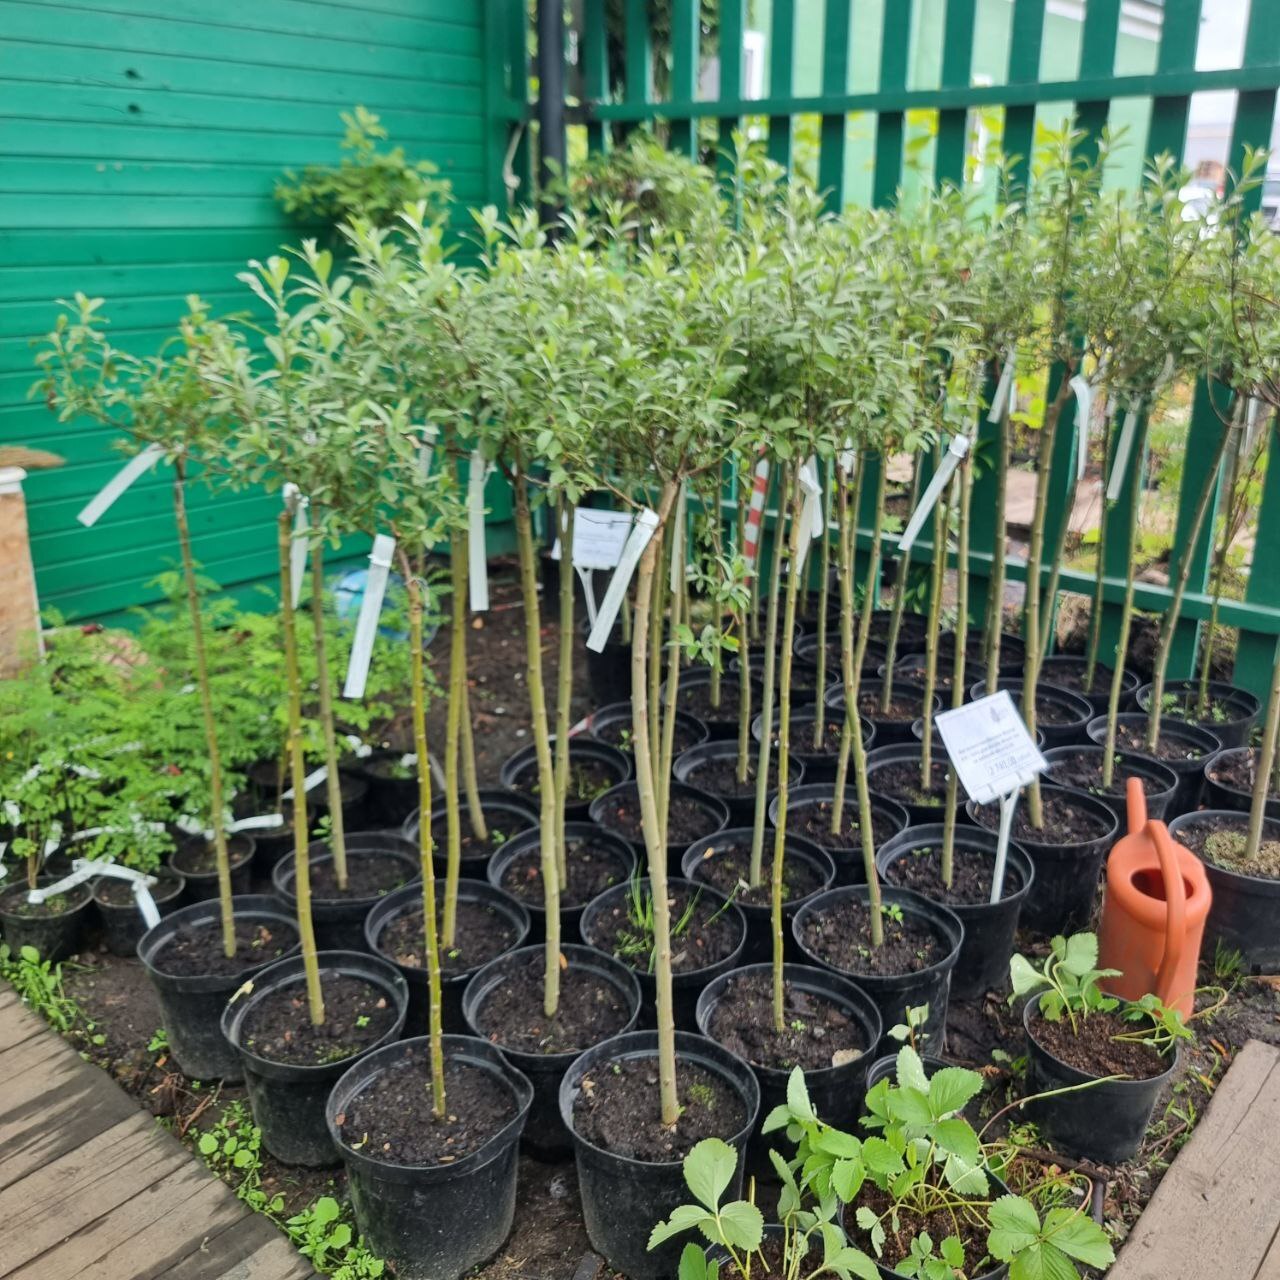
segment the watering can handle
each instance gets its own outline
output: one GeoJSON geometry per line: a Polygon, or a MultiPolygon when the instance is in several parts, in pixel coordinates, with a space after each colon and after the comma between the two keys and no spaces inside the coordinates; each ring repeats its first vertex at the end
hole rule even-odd
{"type": "Polygon", "coordinates": [[[1128,830],[1130,835],[1137,835],[1147,825],[1147,811],[1144,786],[1141,778],[1132,776],[1127,779],[1126,792],[1128,830]]]}
{"type": "Polygon", "coordinates": [[[1155,846],[1163,879],[1167,909],[1164,953],[1156,976],[1155,993],[1164,1003],[1171,1004],[1178,997],[1171,987],[1180,964],[1186,939],[1186,889],[1176,848],[1164,822],[1153,820],[1146,824],[1146,833],[1155,846]]]}

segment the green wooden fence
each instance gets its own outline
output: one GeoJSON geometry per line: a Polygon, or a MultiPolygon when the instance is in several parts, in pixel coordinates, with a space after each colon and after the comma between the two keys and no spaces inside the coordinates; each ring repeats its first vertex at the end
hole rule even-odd
{"type": "MultiPolygon", "coordinates": [[[[1236,170],[1247,146],[1269,146],[1280,79],[1280,0],[1252,0],[1240,67],[1222,70],[1195,70],[1197,38],[1205,0],[1172,0],[1140,6],[1151,29],[1146,53],[1135,48],[1130,9],[1119,0],[1088,0],[1078,25],[1079,68],[1044,77],[1042,68],[1063,67],[1060,46],[1073,44],[1068,20],[1042,0],[758,0],[750,11],[768,30],[768,89],[764,97],[747,97],[743,78],[748,0],[720,0],[714,9],[719,51],[719,95],[708,100],[697,97],[704,7],[696,0],[670,0],[670,95],[660,102],[652,98],[651,0],[622,0],[622,32],[608,32],[606,0],[584,0],[578,46],[582,51],[584,101],[578,113],[592,150],[607,147],[613,133],[648,122],[664,121],[669,145],[705,158],[713,147],[726,150],[746,117],[767,120],[768,154],[791,170],[797,166],[797,121],[819,120],[816,178],[835,210],[862,193],[879,205],[892,202],[903,185],[920,179],[920,156],[932,164],[923,181],[965,183],[974,113],[995,111],[1001,118],[1004,153],[1022,158],[1014,175],[1024,179],[1039,110],[1054,124],[1072,110],[1093,142],[1107,122],[1141,126],[1130,146],[1135,155],[1184,154],[1191,94],[1208,90],[1239,91],[1228,164],[1236,170]],[[1008,42],[1002,75],[974,79],[978,53],[989,67],[999,52],[974,46],[978,29],[1008,42]],[[815,92],[794,91],[800,56],[816,57],[819,83],[815,92]],[[607,43],[621,35],[625,53],[622,83],[609,83],[607,43]],[[920,112],[936,113],[933,138],[924,149],[907,139],[920,112]],[[876,87],[851,89],[854,60],[875,67],[876,87]],[[921,49],[941,31],[936,72],[921,68],[921,49]]],[[[1221,620],[1240,629],[1235,679],[1260,694],[1269,683],[1280,625],[1280,564],[1274,556],[1256,555],[1244,600],[1223,602],[1221,620]]],[[[1209,456],[1220,428],[1201,384],[1195,398],[1174,539],[1173,564],[1183,553],[1202,474],[1195,460],[1209,456]]],[[[1199,629],[1212,607],[1207,594],[1211,521],[1191,554],[1190,586],[1170,671],[1176,677],[1191,674],[1199,629]]],[[[992,476],[975,493],[972,561],[979,618],[997,530],[992,476]]],[[[1271,448],[1256,536],[1259,550],[1280,545],[1280,449],[1271,448]]],[[[1108,615],[1104,636],[1113,638],[1124,585],[1123,550],[1113,538],[1103,569],[1108,615]]],[[[1076,449],[1073,400],[1061,421],[1052,466],[1057,476],[1069,475],[1076,449]]],[[[1067,518],[1065,480],[1051,489],[1046,546],[1067,518]]],[[[1138,607],[1159,612],[1169,597],[1164,587],[1139,586],[1138,607]]],[[[1093,576],[1063,570],[1061,588],[1091,595],[1093,576]]],[[[1120,503],[1127,508],[1144,475],[1145,459],[1136,458],[1120,503]]],[[[1008,567],[1011,580],[1025,578],[1025,564],[1014,559],[1008,567]]],[[[935,550],[923,539],[912,554],[927,561],[935,550]]]]}

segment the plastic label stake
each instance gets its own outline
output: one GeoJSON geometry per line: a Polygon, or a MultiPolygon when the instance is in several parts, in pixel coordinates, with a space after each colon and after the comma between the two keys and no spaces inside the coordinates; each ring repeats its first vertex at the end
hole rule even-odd
{"type": "Polygon", "coordinates": [[[618,564],[611,577],[605,596],[586,642],[586,647],[598,653],[603,651],[621,604],[641,556],[657,529],[660,520],[654,510],[646,508],[638,513],[632,526],[618,564]]]}
{"type": "Polygon", "coordinates": [[[358,699],[364,695],[373,646],[396,542],[393,536],[380,534],[375,537],[369,559],[370,565],[355,632],[343,694],[343,698],[358,699]]]}
{"type": "Polygon", "coordinates": [[[746,564],[748,578],[754,573],[757,556],[769,481],[770,465],[767,457],[761,457],[754,468],[752,489],[743,536],[743,553],[746,564]]]}
{"type": "Polygon", "coordinates": [[[989,904],[997,904],[1002,898],[1006,872],[1008,851],[1014,814],[1021,789],[1016,788],[1000,799],[1000,815],[997,848],[989,904]]]}
{"type": "Polygon", "coordinates": [[[1112,468],[1107,484],[1105,496],[1107,502],[1114,502],[1118,500],[1129,465],[1136,433],[1138,419],[1141,407],[1141,398],[1135,398],[1130,401],[1117,442],[1112,468]]]}
{"type": "Polygon", "coordinates": [[[435,442],[438,437],[438,430],[434,425],[429,424],[422,426],[422,441],[419,451],[419,467],[420,475],[424,479],[428,476],[431,467],[435,442]]]}
{"type": "Polygon", "coordinates": [[[146,447],[126,463],[89,502],[78,514],[77,520],[86,527],[92,527],[119,498],[133,484],[165,454],[163,448],[155,443],[146,447]]]}
{"type": "Polygon", "coordinates": [[[1078,407],[1076,418],[1078,447],[1077,456],[1077,483],[1084,475],[1088,458],[1088,449],[1094,389],[1089,380],[1082,375],[1078,374],[1070,380],[1070,386],[1076,398],[1078,407]]]}
{"type": "Polygon", "coordinates": [[[468,541],[469,563],[468,567],[470,607],[473,612],[484,612],[490,609],[484,498],[484,491],[489,469],[481,450],[477,449],[471,454],[468,485],[468,514],[469,530],[468,541]]]}
{"type": "Polygon", "coordinates": [[[958,434],[951,439],[948,449],[911,518],[899,542],[898,555],[907,556],[926,521],[960,462],[968,454],[970,446],[968,438],[958,434]]]}
{"type": "Polygon", "coordinates": [[[1004,353],[1001,372],[986,420],[992,424],[1001,422],[1007,404],[1011,404],[1016,370],[1014,350],[1010,349],[1004,353]]]}
{"type": "Polygon", "coordinates": [[[669,587],[672,592],[679,592],[683,567],[682,561],[685,555],[684,547],[687,506],[687,493],[686,482],[682,481],[680,485],[675,509],[672,536],[672,545],[669,576],[669,587]]]}
{"type": "Polygon", "coordinates": [[[294,514],[290,559],[291,589],[291,608],[296,611],[301,600],[302,584],[309,551],[308,531],[309,527],[308,507],[309,499],[303,495],[297,485],[286,481],[282,493],[286,511],[293,504],[294,514]]]}
{"type": "MultiPolygon", "coordinates": [[[[613,570],[618,565],[630,532],[633,516],[631,512],[583,508],[574,508],[573,566],[583,586],[590,626],[594,626],[598,615],[593,576],[595,570],[613,570]]],[[[552,559],[558,561],[561,556],[561,541],[557,537],[550,554],[552,559]]]]}
{"type": "Polygon", "coordinates": [[[72,865],[73,869],[70,874],[54,884],[29,892],[27,900],[33,904],[38,904],[91,878],[103,876],[130,881],[136,904],[148,930],[160,922],[160,916],[149,888],[158,882],[155,877],[105,861],[74,859],[72,865]]]}
{"type": "MultiPolygon", "coordinates": [[[[303,786],[304,793],[309,793],[329,776],[327,765],[322,765],[304,777],[303,786]]],[[[294,791],[292,787],[282,793],[282,799],[293,799],[294,791]]]]}
{"type": "Polygon", "coordinates": [[[812,456],[798,469],[797,478],[804,495],[801,517],[801,530],[799,546],[794,572],[798,575],[803,571],[811,541],[821,536],[824,530],[824,515],[822,505],[822,491],[818,473],[816,456],[812,456]]]}

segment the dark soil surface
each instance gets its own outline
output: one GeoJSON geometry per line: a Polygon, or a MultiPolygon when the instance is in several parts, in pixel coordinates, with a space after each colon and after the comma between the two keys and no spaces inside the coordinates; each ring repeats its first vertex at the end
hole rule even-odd
{"type": "Polygon", "coordinates": [[[720,707],[712,707],[710,683],[706,681],[692,682],[681,681],[677,694],[677,707],[704,721],[735,721],[739,718],[740,692],[738,683],[731,673],[722,674],[720,686],[720,707]]]}
{"type": "MultiPolygon", "coordinates": [[[[216,850],[212,841],[196,836],[182,841],[171,856],[171,862],[175,869],[184,874],[208,875],[217,873],[216,850]]],[[[227,849],[230,866],[233,871],[244,864],[252,856],[253,846],[247,839],[233,835],[227,838],[227,849]]]]}
{"type": "MultiPolygon", "coordinates": [[[[691,972],[719,963],[731,955],[741,940],[735,917],[724,911],[717,900],[684,884],[671,885],[669,898],[672,927],[672,968],[675,973],[691,972]],[[686,920],[684,929],[679,928],[681,920],[686,920]]],[[[593,921],[592,936],[584,941],[616,956],[641,973],[651,971],[652,937],[630,917],[625,903],[593,921]]],[[[647,879],[641,885],[647,900],[649,888],[647,879]]]]}
{"type": "MultiPolygon", "coordinates": [[[[885,1268],[893,1269],[909,1256],[912,1239],[926,1231],[934,1242],[935,1252],[942,1239],[958,1234],[965,1248],[965,1276],[979,1276],[996,1268],[997,1263],[989,1257],[986,1246],[987,1232],[980,1223],[942,1209],[925,1216],[899,1211],[896,1216],[890,1212],[891,1198],[868,1180],[859,1194],[857,1203],[869,1207],[878,1215],[884,1214],[883,1223],[886,1233],[882,1256],[878,1259],[885,1268]]],[[[856,1226],[853,1212],[846,1214],[846,1226],[852,1243],[874,1256],[869,1237],[856,1226]]]]}
{"type": "MultiPolygon", "coordinates": [[[[899,678],[924,687],[927,683],[927,667],[923,660],[915,660],[914,655],[910,655],[895,666],[895,681],[899,678]]],[[[936,665],[934,681],[936,693],[946,694],[951,690],[953,683],[952,661],[940,658],[936,665]]],[[[911,719],[921,714],[922,707],[918,707],[911,719]]]]}
{"type": "Polygon", "coordinates": [[[1211,731],[1219,724],[1229,724],[1242,719],[1246,713],[1230,698],[1218,699],[1210,692],[1207,698],[1204,714],[1196,714],[1199,693],[1188,691],[1165,695],[1167,700],[1164,713],[1187,723],[1203,727],[1211,731]]]}
{"type": "Polygon", "coordinates": [[[1257,856],[1251,860],[1246,857],[1249,815],[1244,812],[1227,816],[1202,816],[1180,828],[1177,837],[1180,842],[1209,861],[1230,871],[1262,878],[1280,879],[1280,842],[1263,840],[1260,844],[1257,856]]]}
{"type": "MultiPolygon", "coordinates": [[[[827,849],[861,849],[861,839],[857,804],[851,800],[846,802],[842,816],[841,830],[836,834],[831,831],[832,801],[808,801],[788,809],[788,830],[808,838],[827,849]]],[[[877,848],[895,833],[896,825],[891,820],[873,812],[872,821],[875,844],[877,848]]]]}
{"type": "MultiPolygon", "coordinates": [[[[754,795],[756,788],[756,745],[753,741],[749,750],[748,778],[745,783],[738,781],[736,755],[708,759],[689,771],[687,779],[689,784],[716,796],[734,798],[754,795]]],[[[778,776],[777,759],[771,756],[769,768],[767,789],[770,794],[777,790],[778,776]]],[[[788,771],[793,784],[798,778],[798,769],[793,766],[788,771]]]]}
{"type": "MultiPolygon", "coordinates": [[[[618,770],[601,761],[589,759],[573,758],[571,753],[567,786],[567,798],[570,803],[587,803],[623,780],[618,770]]],[[[537,761],[531,761],[516,774],[511,784],[512,789],[531,797],[540,795],[537,761]]]]}
{"type": "Polygon", "coordinates": [[[1086,660],[1082,660],[1078,663],[1055,665],[1042,671],[1043,678],[1057,687],[1086,696],[1094,696],[1109,693],[1114,674],[1111,669],[1100,664],[1095,668],[1093,687],[1090,691],[1085,689],[1087,666],[1086,660]]]}
{"type": "Polygon", "coordinates": [[[913,693],[905,695],[896,692],[892,695],[889,707],[887,711],[881,709],[880,692],[878,688],[869,689],[864,687],[859,690],[859,711],[866,718],[873,721],[912,722],[923,715],[924,698],[913,693]]]}
{"type": "MultiPolygon", "coordinates": [[[[1255,748],[1248,751],[1225,753],[1208,768],[1208,776],[1219,785],[1251,796],[1256,776],[1259,754],[1255,748]]],[[[1280,794],[1274,787],[1274,773],[1268,789],[1268,798],[1280,800],[1280,794]]]]}
{"type": "Polygon", "coordinates": [[[1064,1062],[1080,1071],[1094,1076],[1123,1075],[1135,1079],[1146,1079],[1162,1074],[1170,1065],[1152,1047],[1132,1040],[1115,1040],[1116,1035],[1130,1035],[1143,1029],[1143,1023],[1126,1021],[1118,1012],[1096,1012],[1079,1019],[1075,1032],[1065,1017],[1057,1022],[1046,1021],[1038,1012],[1030,1019],[1030,1027],[1036,1042],[1064,1062]]]}
{"type": "MultiPolygon", "coordinates": [[[[1015,811],[1012,833],[1014,839],[1063,846],[1086,843],[1106,835],[1106,825],[1099,816],[1083,810],[1067,796],[1046,791],[1042,796],[1044,826],[1035,828],[1030,821],[1028,804],[1024,798],[1015,811]]],[[[995,804],[975,806],[976,821],[982,826],[994,832],[999,827],[999,806],[995,804]]]]}
{"type": "MultiPolygon", "coordinates": [[[[1042,690],[1038,690],[1036,700],[1036,715],[1038,724],[1043,725],[1061,726],[1080,722],[1081,714],[1077,709],[1056,698],[1042,690]]],[[[1015,694],[1015,702],[1020,702],[1020,696],[1015,694]]]]}
{"type": "Polygon", "coordinates": [[[796,1066],[808,1071],[846,1065],[862,1058],[869,1048],[862,1026],[835,1002],[783,982],[784,1030],[776,1031],[773,1015],[771,978],[764,974],[733,977],[716,1008],[708,1028],[714,1040],[754,1065],[789,1071],[796,1066]]]}
{"type": "MultiPolygon", "coordinates": [[[[458,904],[454,947],[441,949],[441,968],[445,976],[476,969],[512,947],[516,941],[517,931],[498,911],[484,904],[460,899],[458,904]]],[[[426,968],[426,944],[422,906],[416,903],[395,916],[380,933],[378,950],[385,956],[406,967],[426,968]]]]}
{"type": "Polygon", "coordinates": [[[497,1088],[489,1072],[446,1059],[445,1072],[446,1114],[438,1118],[433,1112],[432,1091],[423,1084],[430,1079],[430,1062],[425,1046],[421,1046],[375,1078],[336,1118],[344,1144],[374,1159],[383,1158],[389,1163],[428,1166],[453,1163],[480,1147],[516,1114],[515,1101],[505,1089],[497,1088]]]}
{"type": "Polygon", "coordinates": [[[875,764],[867,770],[868,786],[871,790],[895,799],[918,805],[945,805],[947,786],[947,769],[944,760],[933,759],[930,768],[930,787],[926,790],[921,788],[921,764],[918,760],[875,764]]]}
{"type": "Polygon", "coordinates": [[[394,1024],[397,1010],[382,988],[361,979],[342,974],[325,973],[321,985],[324,1007],[324,1022],[317,1026],[311,1023],[305,985],[299,982],[274,990],[258,1001],[243,1022],[241,1044],[251,1052],[273,1062],[311,1066],[337,1062],[357,1054],[382,1038],[394,1024]]]}
{"type": "Polygon", "coordinates": [[[0,894],[0,911],[16,917],[31,918],[50,918],[66,914],[84,905],[91,897],[91,890],[85,883],[38,903],[30,903],[27,899],[29,888],[25,880],[20,884],[11,885],[0,894]]]}
{"type": "Polygon", "coordinates": [[[856,900],[850,899],[808,914],[801,927],[803,943],[807,950],[841,971],[872,976],[898,976],[923,971],[945,957],[947,950],[930,925],[907,914],[900,920],[883,913],[883,943],[878,948],[872,945],[870,913],[866,905],[856,900]]]}
{"type": "MultiPolygon", "coordinates": [[[[567,841],[566,858],[567,888],[560,893],[561,907],[574,907],[583,905],[625,877],[625,868],[615,848],[592,840],[569,837],[567,841]]],[[[544,900],[541,873],[541,856],[539,848],[529,848],[514,858],[502,874],[501,888],[526,905],[542,910],[544,900]]]]}
{"type": "Polygon", "coordinates": [[[361,761],[360,768],[372,776],[388,780],[410,780],[417,777],[416,765],[405,765],[399,756],[384,756],[378,758],[361,761]]]}
{"type": "MultiPolygon", "coordinates": [[[[486,859],[511,836],[536,825],[536,819],[513,809],[497,809],[481,803],[487,828],[487,839],[481,840],[472,828],[466,803],[460,805],[461,857],[468,859],[486,859]]],[[[432,835],[437,851],[444,851],[448,845],[448,830],[447,815],[440,813],[432,819],[432,835]]]]}
{"type": "MultiPolygon", "coordinates": [[[[941,872],[941,848],[923,847],[890,863],[885,879],[893,885],[911,889],[934,901],[946,904],[979,905],[989,903],[995,855],[960,848],[954,849],[952,885],[948,888],[943,884],[941,872]]],[[[1004,891],[1006,897],[1022,888],[1020,877],[1011,864],[1007,864],[1004,891]]]]}
{"type": "MultiPolygon", "coordinates": [[[[790,720],[790,752],[802,757],[815,756],[835,756],[839,751],[843,730],[843,717],[834,715],[824,720],[821,744],[815,748],[813,740],[814,728],[814,716],[802,714],[793,714],[790,720]]],[[[777,743],[777,730],[773,740],[777,743]]]]}
{"type": "Polygon", "coordinates": [[[516,967],[508,967],[501,983],[496,984],[474,1016],[475,1024],[485,1037],[503,1048],[531,1053],[556,1054],[581,1051],[622,1031],[632,1014],[626,999],[614,984],[571,963],[560,972],[559,1002],[555,1016],[549,1020],[543,1012],[544,972],[541,952],[516,967]]]}
{"type": "Polygon", "coordinates": [[[1211,754],[1180,739],[1165,736],[1162,731],[1154,749],[1147,748],[1145,727],[1137,725],[1119,724],[1117,728],[1116,741],[1119,749],[1149,756],[1165,761],[1178,761],[1199,759],[1211,754]]]}
{"type": "MultiPolygon", "coordinates": [[[[625,751],[631,751],[631,721],[629,717],[602,724],[598,729],[593,726],[592,738],[625,751]]],[[[674,730],[674,755],[678,755],[697,744],[701,737],[690,727],[677,720],[674,730]]]]}
{"type": "Polygon", "coordinates": [[[746,1118],[740,1097],[721,1077],[696,1065],[677,1059],[676,1084],[682,1109],[674,1128],[663,1125],[659,1107],[658,1068],[656,1055],[652,1058],[624,1060],[599,1066],[593,1074],[584,1078],[574,1109],[574,1127],[578,1134],[594,1145],[621,1156],[652,1163],[678,1162],[704,1137],[729,1137],[739,1131],[746,1118]]]}
{"type": "Polygon", "coordinates": [[[333,900],[371,898],[381,897],[414,879],[415,868],[402,859],[371,854],[348,856],[348,884],[345,891],[339,888],[334,864],[331,859],[313,862],[310,869],[311,892],[314,899],[333,900]]]}
{"type": "MultiPolygon", "coordinates": [[[[764,858],[765,870],[763,882],[755,888],[749,888],[750,848],[748,843],[730,843],[709,848],[693,870],[693,878],[711,885],[740,905],[767,907],[771,901],[770,871],[772,863],[772,833],[766,830],[764,858]]],[[[822,878],[812,864],[790,856],[784,861],[782,890],[784,902],[800,901],[823,888],[822,878]]]]}
{"type": "MultiPolygon", "coordinates": [[[[1109,787],[1103,787],[1102,776],[1103,753],[1096,751],[1085,751],[1080,754],[1052,761],[1046,775],[1050,780],[1059,785],[1098,794],[1122,798],[1126,793],[1127,779],[1130,775],[1122,762],[1118,762],[1113,770],[1112,782],[1109,787]]],[[[1151,779],[1139,775],[1145,795],[1157,794],[1159,789],[1157,783],[1151,779]]]]}
{"type": "MultiPolygon", "coordinates": [[[[93,895],[96,900],[110,906],[126,907],[132,905],[135,899],[130,882],[115,877],[103,876],[94,883],[93,895]]],[[[154,901],[162,902],[182,891],[183,886],[180,880],[166,868],[161,868],[152,873],[158,882],[149,888],[154,901]]]]}
{"type": "Polygon", "coordinates": [[[291,925],[273,921],[269,923],[250,919],[235,919],[236,954],[228,959],[223,951],[221,922],[216,918],[206,924],[182,926],[153,957],[152,964],[158,970],[173,976],[228,976],[281,957],[297,943],[297,932],[291,925]]]}
{"type": "MultiPolygon", "coordinates": [[[[693,797],[685,794],[672,793],[669,804],[667,837],[668,845],[686,846],[714,832],[720,824],[719,819],[693,797]]],[[[634,787],[626,792],[619,792],[598,819],[600,825],[619,834],[624,838],[638,845],[644,842],[638,791],[634,787]]]]}

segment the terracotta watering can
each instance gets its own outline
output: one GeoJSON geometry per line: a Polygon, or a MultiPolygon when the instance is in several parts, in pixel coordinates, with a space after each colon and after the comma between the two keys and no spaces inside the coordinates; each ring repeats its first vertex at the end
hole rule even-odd
{"type": "Polygon", "coordinates": [[[1153,991],[1165,1004],[1188,1017],[1193,1011],[1197,969],[1205,924],[1211,903],[1211,891],[1203,865],[1186,847],[1173,841],[1164,822],[1147,819],[1142,780],[1130,777],[1127,782],[1128,833],[1115,845],[1108,858],[1106,891],[1099,934],[1099,967],[1121,970],[1121,977],[1104,979],[1100,985],[1110,993],[1134,1001],[1153,991]]]}

